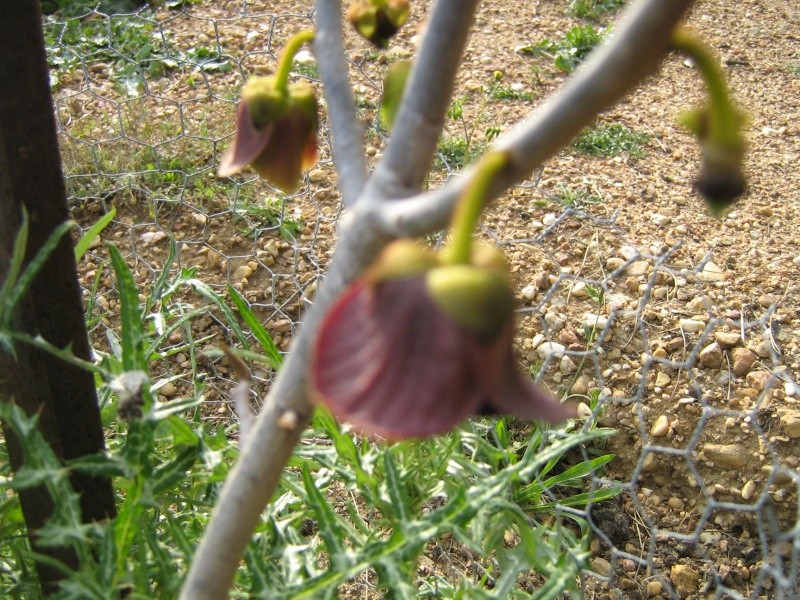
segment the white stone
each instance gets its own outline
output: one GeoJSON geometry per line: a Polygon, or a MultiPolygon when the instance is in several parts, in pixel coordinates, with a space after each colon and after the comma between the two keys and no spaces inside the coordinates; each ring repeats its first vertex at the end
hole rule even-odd
{"type": "Polygon", "coordinates": [[[565,355],[561,357],[560,365],[560,369],[561,373],[566,374],[574,373],[577,369],[576,365],[570,356],[565,355]]]}
{"type": "Polygon", "coordinates": [[[521,291],[522,296],[527,300],[532,301],[537,297],[538,292],[537,288],[533,285],[526,285],[521,291]]]}
{"type": "Polygon", "coordinates": [[[609,320],[606,316],[593,313],[585,313],[583,320],[583,326],[590,328],[596,328],[597,331],[601,331],[606,328],[609,320]]]}
{"type": "Polygon", "coordinates": [[[294,56],[294,61],[300,64],[306,64],[315,62],[314,55],[310,51],[306,50],[301,50],[294,56]]]}
{"type": "Polygon", "coordinates": [[[544,359],[551,355],[557,358],[563,357],[565,350],[565,346],[555,342],[544,342],[536,348],[538,354],[540,358],[544,359]]]}
{"type": "Polygon", "coordinates": [[[725,274],[722,268],[710,260],[704,266],[702,272],[697,276],[701,281],[708,282],[725,281],[725,274]]]}
{"type": "Polygon", "coordinates": [[[704,330],[706,325],[702,321],[698,321],[693,319],[680,319],[679,324],[680,328],[684,331],[688,333],[695,333],[700,332],[704,330]]]}

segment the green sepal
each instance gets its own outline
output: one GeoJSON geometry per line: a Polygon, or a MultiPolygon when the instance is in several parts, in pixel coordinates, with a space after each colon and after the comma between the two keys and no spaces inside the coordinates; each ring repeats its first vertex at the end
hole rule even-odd
{"type": "Polygon", "coordinates": [[[382,252],[367,272],[364,278],[369,284],[376,285],[384,281],[417,276],[436,267],[439,263],[437,256],[430,250],[413,241],[402,239],[389,244],[382,252]]]}
{"type": "Polygon", "coordinates": [[[274,77],[253,77],[247,81],[242,91],[242,101],[247,103],[253,124],[258,130],[275,122],[285,113],[289,103],[288,94],[279,90],[274,77]]]}
{"type": "Polygon", "coordinates": [[[347,19],[361,36],[380,48],[385,48],[389,41],[406,21],[409,14],[408,0],[385,0],[381,2],[359,3],[351,6],[347,14],[347,19]]]}
{"type": "Polygon", "coordinates": [[[426,276],[427,288],[432,299],[436,305],[459,325],[475,333],[483,339],[491,339],[503,330],[513,316],[514,296],[506,274],[497,269],[479,268],[469,265],[457,264],[439,267],[432,270],[426,276]]]}

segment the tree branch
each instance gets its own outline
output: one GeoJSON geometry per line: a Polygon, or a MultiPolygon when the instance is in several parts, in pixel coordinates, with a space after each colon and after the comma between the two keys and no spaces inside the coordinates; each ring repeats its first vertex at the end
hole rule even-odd
{"type": "Polygon", "coordinates": [[[398,198],[418,193],[429,171],[434,153],[441,133],[461,59],[478,0],[439,0],[434,4],[418,54],[414,62],[405,93],[383,158],[367,186],[366,196],[370,198],[398,198]]]}
{"type": "Polygon", "coordinates": [[[343,205],[347,207],[353,204],[360,194],[367,179],[368,170],[363,145],[364,133],[361,121],[357,116],[354,99],[348,76],[348,70],[342,36],[341,13],[341,0],[316,0],[317,29],[314,47],[316,57],[319,65],[332,133],[332,153],[335,166],[339,176],[339,185],[343,205]]]}
{"type": "Polygon", "coordinates": [[[308,368],[311,348],[322,317],[347,284],[364,270],[388,241],[360,204],[352,209],[349,229],[343,226],[342,235],[329,269],[313,304],[304,315],[303,324],[293,342],[291,350],[243,446],[240,459],[227,478],[215,507],[212,519],[198,547],[180,595],[181,600],[215,600],[226,598],[243,554],[262,512],[277,488],[284,469],[313,411],[308,392],[308,368]]]}
{"type": "MultiPolygon", "coordinates": [[[[603,46],[597,49],[564,86],[515,130],[499,139],[494,148],[510,153],[510,165],[494,180],[489,196],[494,199],[507,188],[525,179],[603,112],[627,94],[646,77],[656,72],[664,56],[669,50],[672,31],[692,4],[692,0],[645,0],[632,6],[623,16],[614,36],[603,46]]],[[[440,190],[372,208],[385,234],[395,237],[417,237],[445,227],[457,200],[475,175],[473,167],[440,190]]]]}
{"type": "MultiPolygon", "coordinates": [[[[476,0],[441,0],[436,4],[426,37],[419,63],[419,74],[412,76],[411,85],[396,125],[396,134],[376,174],[362,194],[371,201],[357,203],[341,224],[340,240],[330,268],[276,381],[243,448],[241,458],[226,481],[207,530],[197,550],[180,597],[185,600],[215,600],[226,597],[242,555],[264,507],[275,492],[283,470],[312,412],[307,389],[310,351],[323,315],[348,283],[358,276],[392,237],[424,234],[445,225],[460,194],[473,175],[473,171],[437,192],[395,202],[377,202],[380,198],[402,197],[417,191],[427,171],[440,130],[461,52],[476,0]]],[[[492,188],[492,196],[528,175],[601,112],[656,69],[660,58],[668,51],[670,32],[691,4],[690,0],[646,0],[632,8],[612,41],[591,59],[567,86],[538,111],[516,132],[502,139],[497,148],[508,152],[511,164],[499,174],[492,188]]],[[[339,149],[340,186],[350,186],[344,198],[356,198],[363,182],[362,166],[352,172],[350,162],[363,166],[363,157],[351,149],[339,149]]],[[[317,41],[321,68],[329,72],[325,84],[343,85],[347,77],[332,72],[341,68],[330,59],[330,30],[317,41]]],[[[341,8],[338,0],[318,1],[321,24],[341,8]]],[[[343,95],[329,104],[332,116],[344,119],[348,109],[343,95]]],[[[347,139],[348,125],[344,124],[337,148],[347,139]]]]}

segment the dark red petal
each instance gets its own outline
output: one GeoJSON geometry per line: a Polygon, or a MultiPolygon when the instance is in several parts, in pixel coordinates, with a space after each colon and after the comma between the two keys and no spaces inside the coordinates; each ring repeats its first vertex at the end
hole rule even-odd
{"type": "Polygon", "coordinates": [[[295,191],[300,184],[304,167],[312,165],[316,157],[316,131],[315,124],[302,107],[296,108],[291,108],[275,122],[269,141],[251,163],[254,170],[271,184],[288,194],[295,191]]]}
{"type": "Polygon", "coordinates": [[[219,177],[227,177],[239,172],[246,166],[255,160],[262,152],[269,142],[273,129],[273,125],[268,125],[260,130],[253,125],[252,119],[246,102],[241,101],[238,108],[236,130],[234,141],[222,156],[218,171],[219,177]]]}
{"type": "Polygon", "coordinates": [[[373,288],[357,281],[342,297],[325,318],[316,343],[312,367],[312,383],[319,399],[328,406],[337,417],[351,423],[360,430],[390,439],[428,436],[448,431],[478,408],[482,395],[471,374],[462,331],[432,304],[427,295],[423,276],[387,281],[373,288]]]}
{"type": "Polygon", "coordinates": [[[476,341],[471,345],[470,353],[478,382],[488,400],[488,405],[500,414],[506,414],[553,423],[560,422],[576,416],[576,409],[573,405],[561,403],[552,395],[541,390],[518,370],[512,346],[514,326],[511,321],[497,338],[486,344],[481,344],[476,341]]]}

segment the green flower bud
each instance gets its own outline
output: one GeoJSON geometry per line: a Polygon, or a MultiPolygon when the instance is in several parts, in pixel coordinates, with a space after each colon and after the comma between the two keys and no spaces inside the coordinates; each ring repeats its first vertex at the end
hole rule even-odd
{"type": "Polygon", "coordinates": [[[394,63],[388,69],[384,82],[384,87],[381,99],[381,107],[380,112],[381,120],[388,129],[392,127],[402,99],[408,75],[411,68],[411,62],[402,60],[394,63]]]}
{"type": "Polygon", "coordinates": [[[348,20],[361,36],[380,48],[385,48],[389,40],[407,20],[409,12],[408,0],[387,0],[379,1],[373,0],[369,3],[361,3],[352,5],[348,11],[347,16],[348,20]]]}

